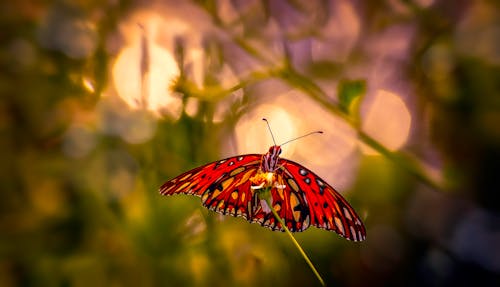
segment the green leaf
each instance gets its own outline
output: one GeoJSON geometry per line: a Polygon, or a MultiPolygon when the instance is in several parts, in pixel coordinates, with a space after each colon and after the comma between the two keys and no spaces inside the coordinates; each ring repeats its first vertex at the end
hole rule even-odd
{"type": "Polygon", "coordinates": [[[337,93],[338,91],[339,105],[341,110],[348,114],[351,114],[354,101],[363,95],[366,91],[366,84],[365,80],[341,80],[338,86],[337,93]]]}

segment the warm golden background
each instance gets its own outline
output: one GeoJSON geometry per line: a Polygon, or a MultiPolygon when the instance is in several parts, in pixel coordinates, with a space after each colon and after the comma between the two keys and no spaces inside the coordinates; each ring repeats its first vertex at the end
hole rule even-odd
{"type": "Polygon", "coordinates": [[[325,133],[308,137],[284,146],[284,156],[311,168],[341,192],[360,214],[367,228],[367,241],[351,243],[333,233],[312,228],[296,236],[330,286],[493,286],[499,282],[500,258],[500,4],[494,0],[450,1],[442,0],[312,1],[276,0],[262,1],[226,0],[190,1],[3,1],[0,5],[0,183],[0,286],[313,286],[319,283],[286,236],[236,218],[223,217],[203,209],[198,198],[186,196],[160,197],[157,189],[164,181],[200,164],[237,154],[264,153],[273,142],[261,117],[268,117],[278,143],[317,129],[325,133]]]}

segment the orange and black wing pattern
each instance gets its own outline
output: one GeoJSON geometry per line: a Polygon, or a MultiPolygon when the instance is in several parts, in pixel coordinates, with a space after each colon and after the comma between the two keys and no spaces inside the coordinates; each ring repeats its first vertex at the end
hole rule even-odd
{"type": "Polygon", "coordinates": [[[310,170],[295,162],[281,158],[279,162],[280,169],[276,171],[278,177],[286,187],[284,194],[289,197],[286,201],[288,204],[286,213],[281,214],[284,219],[294,223],[298,228],[301,222],[301,229],[305,229],[309,224],[325,230],[333,231],[349,240],[356,241],[363,241],[366,237],[366,230],[361,220],[349,203],[331,186],[310,170]]]}
{"type": "Polygon", "coordinates": [[[167,182],[160,187],[160,192],[162,195],[185,194],[195,195],[201,197],[204,206],[213,211],[226,215],[230,215],[244,218],[251,222],[255,222],[264,225],[264,221],[255,216],[259,211],[258,206],[259,202],[256,199],[255,191],[251,187],[252,183],[249,179],[258,173],[262,155],[254,154],[249,154],[240,156],[232,157],[207,164],[184,173],[167,182]]]}
{"type": "MultiPolygon", "coordinates": [[[[365,228],[355,211],[349,204],[337,191],[308,169],[297,163],[284,159],[279,159],[279,168],[274,172],[270,203],[282,219],[289,230],[293,232],[299,232],[305,230],[311,225],[324,229],[333,231],[350,240],[357,241],[365,240],[366,235],[365,228]]],[[[211,210],[222,214],[245,218],[250,222],[257,223],[272,230],[284,231],[283,227],[275,218],[266,202],[259,199],[258,190],[252,188],[252,183],[250,179],[259,172],[262,155],[250,154],[225,159],[207,164],[184,173],[162,185],[159,192],[163,195],[189,194],[201,197],[203,205],[211,210]]]]}

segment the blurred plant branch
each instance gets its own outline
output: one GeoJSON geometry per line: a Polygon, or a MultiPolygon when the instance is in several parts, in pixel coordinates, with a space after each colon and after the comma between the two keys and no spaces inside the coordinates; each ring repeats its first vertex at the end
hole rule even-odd
{"type": "Polygon", "coordinates": [[[359,115],[353,115],[339,103],[328,97],[327,93],[312,80],[296,71],[291,65],[289,61],[289,53],[285,47],[285,58],[282,63],[277,65],[263,55],[259,50],[255,48],[243,37],[235,35],[231,32],[231,27],[227,27],[218,17],[214,10],[207,9],[207,12],[211,14],[216,24],[229,35],[231,40],[248,54],[266,66],[271,68],[266,71],[256,72],[252,73],[238,84],[228,89],[224,90],[219,89],[206,91],[194,90],[189,91],[191,95],[195,95],[202,98],[215,96],[215,98],[223,97],[239,89],[247,86],[264,79],[272,78],[279,79],[291,86],[302,91],[320,105],[343,120],[356,130],[359,140],[402,168],[433,189],[446,190],[446,183],[433,177],[425,167],[422,161],[414,156],[404,152],[398,151],[392,151],[362,130],[360,124],[359,115]]]}
{"type": "Polygon", "coordinates": [[[218,84],[209,86],[205,86],[201,89],[194,83],[190,81],[183,77],[179,78],[173,85],[170,89],[176,92],[194,97],[204,101],[217,102],[223,99],[231,94],[236,91],[262,80],[271,78],[273,75],[273,73],[265,72],[253,72],[248,76],[244,79],[241,79],[240,82],[229,88],[225,88],[218,84]]]}
{"type": "Polygon", "coordinates": [[[301,90],[330,112],[341,118],[355,129],[361,141],[400,166],[415,176],[424,183],[436,189],[445,190],[444,186],[431,177],[422,165],[423,165],[418,159],[413,158],[409,155],[402,152],[395,152],[390,150],[372,137],[363,131],[358,122],[347,112],[342,109],[338,103],[329,98],[323,90],[310,79],[296,72],[290,67],[286,67],[277,76],[289,84],[301,90]]]}

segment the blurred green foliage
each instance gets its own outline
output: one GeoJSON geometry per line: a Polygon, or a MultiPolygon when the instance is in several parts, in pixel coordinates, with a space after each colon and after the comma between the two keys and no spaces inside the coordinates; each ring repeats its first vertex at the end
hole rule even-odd
{"type": "MultiPolygon", "coordinates": [[[[183,110],[178,120],[165,117],[158,120],[148,110],[131,111],[122,101],[102,96],[110,84],[110,69],[118,52],[120,23],[137,10],[156,10],[171,15],[175,5],[133,1],[11,1],[0,4],[0,134],[0,177],[2,196],[0,203],[0,286],[308,286],[318,283],[286,236],[236,218],[222,217],[204,209],[198,199],[189,197],[161,198],[156,190],[163,182],[191,168],[218,159],[239,118],[260,101],[252,90],[268,80],[277,79],[302,92],[321,106],[357,128],[361,140],[383,156],[363,155],[348,199],[366,221],[368,240],[357,245],[342,239],[335,234],[312,228],[296,236],[330,286],[464,286],[484,282],[495,284],[500,268],[491,257],[499,252],[498,244],[491,246],[485,238],[498,238],[500,134],[499,4],[495,1],[376,1],[361,3],[310,1],[317,6],[282,0],[271,3],[256,1],[197,1],[189,7],[204,15],[219,31],[204,36],[207,59],[204,87],[198,87],[184,73],[169,87],[179,93],[184,108],[189,98],[199,99],[198,111],[190,116],[183,110]],[[414,119],[410,144],[401,151],[392,152],[359,129],[358,122],[346,114],[352,104],[369,92],[374,80],[357,77],[356,68],[397,62],[396,85],[407,81],[414,119]],[[332,10],[321,5],[362,14],[359,35],[344,58],[332,60],[312,59],[304,65],[301,55],[312,51],[295,51],[292,46],[304,39],[321,38],[321,28],[332,10]],[[370,60],[374,40],[401,26],[410,28],[414,36],[411,47],[397,57],[382,57],[381,64],[370,60]],[[233,58],[259,68],[239,78],[239,84],[225,88],[216,77],[229,50],[234,52],[233,58]],[[120,124],[143,131],[145,126],[156,131],[150,140],[133,144],[115,131],[120,124]],[[219,105],[237,90],[243,90],[243,99],[231,102],[230,110],[220,122],[212,121],[219,105]],[[486,219],[472,222],[480,231],[468,233],[471,210],[480,210],[486,219]],[[220,15],[219,5],[230,5],[237,16],[229,22],[220,15]],[[323,88],[324,82],[337,82],[338,102],[323,88]],[[272,45],[283,46],[283,60],[268,53],[272,45]],[[215,36],[218,32],[232,45],[230,50],[215,36]],[[89,81],[93,88],[88,90],[82,82],[89,81]]],[[[188,70],[179,56],[181,71],[188,70]]],[[[342,46],[339,40],[331,46],[342,46]]]]}
{"type": "Polygon", "coordinates": [[[349,114],[352,109],[352,105],[354,105],[355,100],[358,99],[359,104],[359,97],[366,93],[366,83],[361,80],[344,80],[339,83],[337,94],[339,98],[339,106],[342,111],[349,114]]]}

